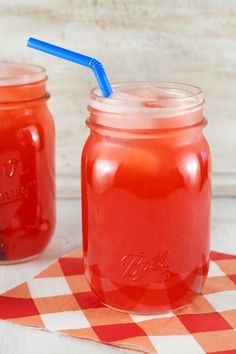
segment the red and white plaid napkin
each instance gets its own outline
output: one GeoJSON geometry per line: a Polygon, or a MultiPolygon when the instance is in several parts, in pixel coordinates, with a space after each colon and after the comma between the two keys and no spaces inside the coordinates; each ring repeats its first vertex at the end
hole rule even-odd
{"type": "Polygon", "coordinates": [[[37,275],[33,279],[18,286],[0,295],[0,318],[19,324],[61,333],[63,335],[105,343],[116,346],[148,353],[171,354],[199,354],[206,353],[223,354],[236,353],[236,256],[212,252],[209,276],[205,284],[202,295],[198,296],[191,304],[180,310],[168,314],[147,316],[131,315],[112,310],[101,304],[93,294],[84,276],[83,262],[81,256],[81,249],[77,249],[68,255],[62,257],[37,275]]]}

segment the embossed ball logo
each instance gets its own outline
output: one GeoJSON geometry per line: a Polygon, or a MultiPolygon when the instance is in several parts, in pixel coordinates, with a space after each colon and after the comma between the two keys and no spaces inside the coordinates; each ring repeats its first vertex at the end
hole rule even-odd
{"type": "Polygon", "coordinates": [[[150,261],[146,261],[144,252],[141,252],[137,255],[130,254],[125,256],[121,258],[121,264],[123,268],[122,278],[129,278],[135,281],[145,277],[146,274],[151,272],[155,273],[155,281],[160,282],[164,282],[170,278],[170,273],[169,269],[167,262],[168,255],[168,251],[161,251],[153,257],[150,261]]]}
{"type": "Polygon", "coordinates": [[[28,174],[29,168],[23,164],[23,162],[19,159],[10,158],[3,162],[0,161],[0,205],[16,201],[22,199],[27,198],[31,187],[37,183],[35,179],[23,184],[22,183],[19,178],[20,177],[28,174]],[[4,187],[8,189],[3,189],[4,187]]]}

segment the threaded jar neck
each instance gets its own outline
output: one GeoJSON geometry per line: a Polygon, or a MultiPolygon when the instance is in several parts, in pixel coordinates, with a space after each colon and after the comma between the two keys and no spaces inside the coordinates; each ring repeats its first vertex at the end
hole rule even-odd
{"type": "Polygon", "coordinates": [[[28,64],[6,63],[0,63],[0,108],[7,108],[7,106],[11,106],[19,103],[30,102],[37,100],[49,98],[46,92],[46,87],[47,75],[45,69],[41,67],[33,65],[28,64]]]}

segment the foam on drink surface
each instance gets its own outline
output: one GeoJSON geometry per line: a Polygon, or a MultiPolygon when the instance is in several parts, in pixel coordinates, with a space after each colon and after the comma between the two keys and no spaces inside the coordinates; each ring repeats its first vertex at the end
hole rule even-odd
{"type": "Polygon", "coordinates": [[[182,98],[187,98],[188,96],[186,92],[181,91],[172,89],[168,89],[151,86],[146,86],[134,88],[125,87],[120,86],[120,87],[113,87],[113,93],[107,98],[105,103],[109,106],[111,105],[114,106],[134,106],[139,107],[168,108],[174,105],[178,105],[177,101],[182,98]]]}
{"type": "MultiPolygon", "coordinates": [[[[99,93],[99,88],[95,93],[96,97],[92,101],[89,107],[101,112],[100,115],[103,113],[109,113],[110,119],[116,119],[115,125],[124,128],[143,128],[148,129],[155,128],[157,124],[157,119],[168,118],[174,118],[174,117],[187,114],[188,110],[192,107],[198,105],[195,95],[190,91],[179,88],[175,88],[155,85],[140,84],[122,85],[113,86],[113,93],[107,98],[102,97],[99,93]]],[[[107,124],[110,125],[109,118],[106,117],[107,124]]],[[[160,124],[168,124],[163,122],[160,124]]]]}

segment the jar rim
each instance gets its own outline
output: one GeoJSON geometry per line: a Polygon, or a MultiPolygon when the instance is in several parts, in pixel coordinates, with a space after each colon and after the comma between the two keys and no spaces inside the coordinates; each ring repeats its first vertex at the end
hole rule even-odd
{"type": "Polygon", "coordinates": [[[88,109],[90,113],[90,121],[97,124],[114,128],[129,129],[140,129],[173,128],[195,125],[203,119],[203,113],[204,101],[203,92],[201,88],[193,85],[176,82],[167,82],[151,81],[149,82],[129,82],[112,85],[113,93],[109,98],[103,97],[99,88],[92,89],[88,109]]]}
{"type": "Polygon", "coordinates": [[[94,109],[102,112],[117,113],[135,112],[146,113],[148,112],[157,114],[161,117],[169,116],[176,112],[203,106],[204,102],[203,92],[200,87],[184,83],[176,82],[146,81],[140,81],[138,82],[127,82],[114,84],[112,87],[114,94],[108,97],[104,97],[98,87],[92,88],[88,109],[94,109]],[[139,92],[144,95],[140,97],[139,92]],[[147,94],[145,97],[145,90],[147,94]]]}
{"type": "Polygon", "coordinates": [[[45,81],[47,78],[46,70],[42,67],[37,65],[25,63],[20,63],[6,62],[4,63],[0,63],[0,87],[10,86],[14,86],[33,83],[43,81],[45,81]]]}

